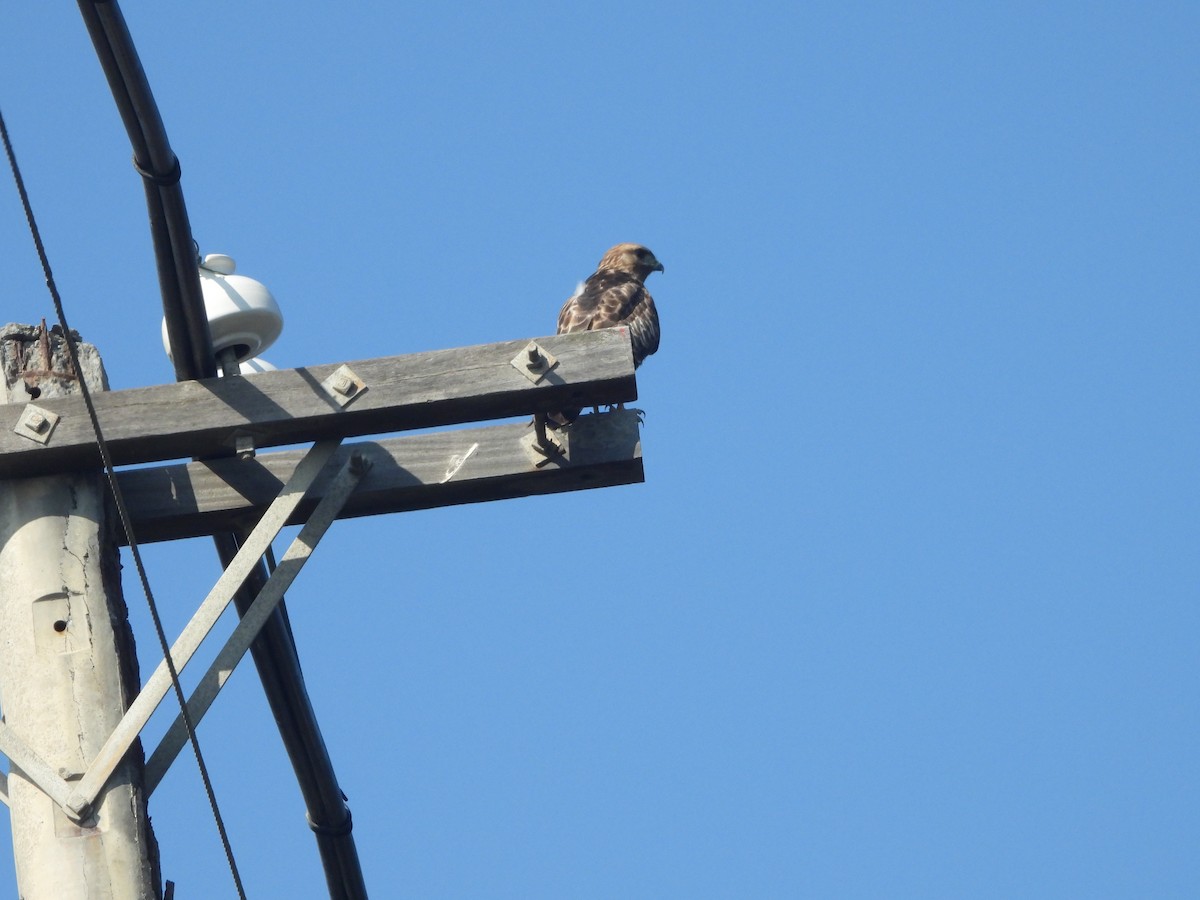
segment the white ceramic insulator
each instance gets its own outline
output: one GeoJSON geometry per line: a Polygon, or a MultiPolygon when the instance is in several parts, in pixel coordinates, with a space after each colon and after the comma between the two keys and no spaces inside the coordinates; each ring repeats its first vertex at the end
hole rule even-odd
{"type": "MultiPolygon", "coordinates": [[[[236,267],[233,258],[220,254],[208,254],[199,270],[201,286],[215,354],[232,347],[237,349],[237,360],[241,362],[256,357],[273,344],[282,331],[283,321],[279,306],[270,292],[262,283],[242,275],[234,274],[236,267]]],[[[165,318],[162,324],[163,349],[171,356],[165,318]]]]}
{"type": "Polygon", "coordinates": [[[201,265],[201,269],[206,269],[224,275],[232,275],[236,270],[236,263],[232,258],[224,254],[219,254],[213,253],[205,256],[201,265]]]}
{"type": "Polygon", "coordinates": [[[251,375],[271,371],[276,371],[277,367],[264,359],[257,357],[240,362],[240,368],[241,375],[251,375]]]}

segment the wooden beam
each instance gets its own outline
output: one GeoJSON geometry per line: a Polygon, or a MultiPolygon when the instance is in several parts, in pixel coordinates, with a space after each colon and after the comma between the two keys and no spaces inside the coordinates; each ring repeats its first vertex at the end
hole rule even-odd
{"type": "MultiPolygon", "coordinates": [[[[324,492],[329,480],[353,450],[363,450],[374,465],[340,513],[343,518],[635,483],[644,481],[637,413],[631,409],[581,417],[565,432],[556,433],[566,442],[567,456],[538,466],[528,448],[533,429],[525,422],[407,436],[341,447],[289,522],[304,522],[324,492]]],[[[243,459],[234,458],[120,471],[118,476],[139,543],[204,535],[257,521],[300,461],[304,451],[284,451],[243,459]]]]}
{"type": "MultiPolygon", "coordinates": [[[[94,394],[94,402],[115,465],[230,454],[247,435],[257,448],[525,415],[533,413],[630,401],[637,397],[628,329],[619,328],[536,339],[545,352],[558,360],[536,384],[512,363],[529,343],[523,340],[351,362],[346,364],[367,387],[344,407],[322,383],[338,369],[338,364],[275,371],[244,377],[211,379],[94,394]]],[[[33,400],[35,405],[61,417],[44,445],[14,432],[26,404],[0,405],[0,478],[57,473],[100,466],[93,430],[80,397],[33,400]]]]}

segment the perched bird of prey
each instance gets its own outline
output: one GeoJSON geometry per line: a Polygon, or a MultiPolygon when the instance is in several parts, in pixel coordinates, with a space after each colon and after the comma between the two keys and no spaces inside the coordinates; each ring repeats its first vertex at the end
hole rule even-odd
{"type": "MultiPolygon", "coordinates": [[[[638,244],[622,243],[610,248],[601,259],[596,270],[564,304],[558,316],[557,333],[561,334],[623,325],[629,328],[635,368],[658,349],[660,338],[659,318],[653,299],[643,283],[651,272],[664,272],[664,267],[649,249],[638,244]]],[[[579,409],[550,415],[548,419],[559,425],[569,424],[578,415],[579,409]]]]}

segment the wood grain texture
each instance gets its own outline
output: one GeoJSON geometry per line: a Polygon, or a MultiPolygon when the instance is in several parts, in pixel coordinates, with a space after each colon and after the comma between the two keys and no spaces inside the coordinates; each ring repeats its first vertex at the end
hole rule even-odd
{"type": "MultiPolygon", "coordinates": [[[[644,481],[637,413],[625,410],[581,417],[567,434],[568,457],[537,468],[524,446],[532,430],[528,423],[512,423],[346,444],[335,454],[290,522],[294,524],[305,520],[348,455],[356,450],[365,454],[374,464],[340,514],[344,518],[635,483],[644,481]]],[[[284,451],[243,459],[234,458],[120,471],[118,475],[139,543],[203,535],[255,522],[281,489],[302,457],[304,451],[284,451]]]]}
{"type": "MultiPolygon", "coordinates": [[[[636,398],[630,339],[625,328],[536,339],[559,363],[536,385],[510,364],[529,339],[347,363],[369,388],[341,410],[320,384],[340,363],[263,373],[247,377],[211,379],[94,394],[100,424],[116,465],[172,459],[218,456],[232,451],[237,433],[251,433],[258,448],[311,441],[326,437],[375,434],[517,416],[563,408],[626,402],[636,398]]],[[[39,404],[62,417],[48,446],[38,445],[12,432],[25,404],[0,405],[0,478],[62,472],[99,466],[99,456],[90,422],[79,397],[39,400],[39,404]]]]}

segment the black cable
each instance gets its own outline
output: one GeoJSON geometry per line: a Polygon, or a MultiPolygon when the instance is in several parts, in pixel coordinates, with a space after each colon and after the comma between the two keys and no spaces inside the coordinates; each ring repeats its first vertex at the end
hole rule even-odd
{"type": "MultiPolygon", "coordinates": [[[[239,898],[246,898],[229,839],[201,750],[165,632],[136,541],[129,514],[86,380],[81,373],[77,381],[93,428],[108,481],[144,593],[176,696],[181,709],[181,714],[199,769],[239,898]]],[[[73,338],[20,171],[2,113],[0,113],[0,134],[44,275],[64,338],[73,371],[82,372],[73,338]]]]}
{"type": "MultiPolygon", "coordinates": [[[[76,0],[133,148],[135,166],[143,175],[164,315],[177,381],[211,377],[217,373],[199,281],[196,254],[180,183],[175,179],[177,159],[168,142],[163,123],[117,0],[76,0]]],[[[303,681],[282,600],[250,650],[310,814],[318,821],[342,822],[347,809],[303,681]]],[[[352,835],[316,837],[331,896],[337,900],[363,900],[367,894],[352,835]]],[[[214,535],[224,565],[237,545],[238,535],[214,535]]],[[[240,614],[253,598],[252,587],[259,580],[254,575],[233,597],[240,614]]]]}
{"type": "Polygon", "coordinates": [[[162,120],[118,3],[78,0],[78,5],[132,145],[134,168],[143,176],[164,313],[177,381],[215,377],[216,367],[211,348],[211,337],[202,297],[188,216],[179,179],[179,160],[170,148],[162,120]]]}

